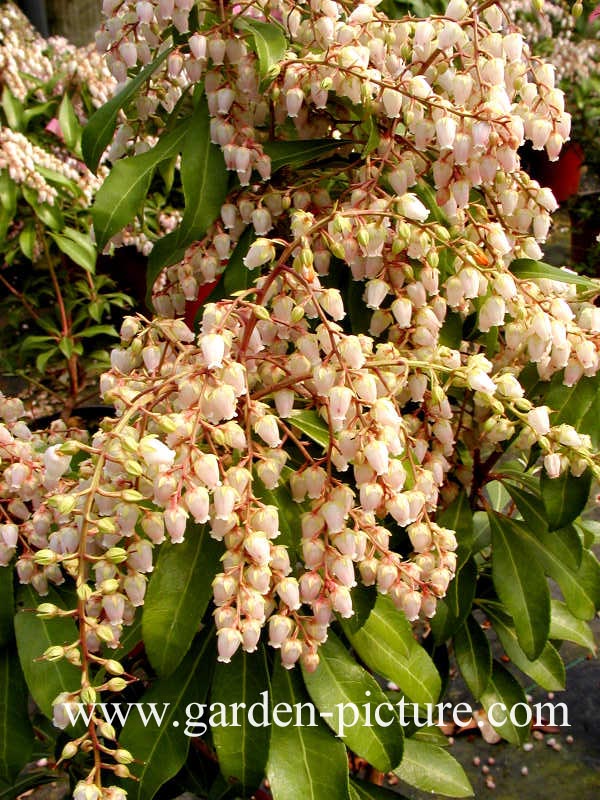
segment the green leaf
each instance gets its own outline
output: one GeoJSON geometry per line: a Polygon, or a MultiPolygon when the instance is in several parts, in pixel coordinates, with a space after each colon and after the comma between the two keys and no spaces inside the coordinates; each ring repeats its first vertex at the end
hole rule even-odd
{"type": "Polygon", "coordinates": [[[7,85],[3,86],[1,104],[9,127],[15,131],[20,132],[23,128],[23,114],[24,110],[23,105],[12,93],[7,85]]]}
{"type": "Polygon", "coordinates": [[[11,179],[7,169],[3,170],[0,170],[0,204],[8,213],[10,217],[16,212],[17,204],[17,195],[18,193],[16,183],[11,179]]]}
{"type": "Polygon", "coordinates": [[[350,778],[350,796],[351,800],[403,800],[403,797],[396,792],[384,788],[375,784],[350,778]]]}
{"type": "Polygon", "coordinates": [[[516,277],[523,280],[538,280],[547,279],[564,283],[576,285],[586,289],[597,289],[597,283],[584,276],[534,259],[522,258],[512,262],[509,267],[510,272],[516,277]]]}
{"type": "Polygon", "coordinates": [[[538,658],[534,660],[529,660],[519,645],[515,628],[509,616],[503,613],[501,608],[490,604],[484,607],[485,612],[490,620],[501,642],[506,654],[515,666],[530,677],[540,686],[548,691],[559,691],[565,688],[566,675],[564,664],[555,647],[548,641],[544,647],[538,658]]]}
{"type": "Polygon", "coordinates": [[[181,544],[164,543],[161,547],[156,566],[149,584],[142,615],[142,632],[148,657],[153,667],[162,678],[170,675],[180,663],[188,650],[212,596],[211,582],[218,569],[222,546],[210,536],[208,526],[190,525],[184,540],[181,544]]]}
{"type": "Polygon", "coordinates": [[[307,695],[298,669],[285,670],[277,659],[272,681],[272,706],[274,710],[279,703],[285,703],[293,707],[297,702],[307,708],[300,721],[305,724],[273,725],[267,770],[267,775],[274,800],[320,800],[325,797],[329,800],[349,800],[348,767],[346,749],[343,743],[334,736],[315,714],[314,719],[310,719],[310,699],[307,695]]]}
{"type": "MultiPolygon", "coordinates": [[[[18,612],[15,617],[15,631],[19,656],[26,681],[33,698],[45,716],[52,720],[52,702],[60,693],[77,691],[81,684],[81,675],[79,669],[65,660],[51,662],[37,660],[49,646],[71,644],[78,640],[78,632],[75,624],[71,618],[67,617],[48,619],[40,619],[33,612],[40,602],[40,598],[30,585],[19,586],[17,593],[18,612]]],[[[65,608],[62,597],[51,587],[44,601],[53,603],[61,608],[65,608]]]]}
{"type": "Polygon", "coordinates": [[[245,230],[242,234],[233,252],[229,259],[222,278],[224,290],[226,296],[232,296],[237,292],[249,288],[254,282],[253,272],[247,268],[243,262],[244,257],[246,256],[251,245],[256,237],[253,226],[247,226],[245,230]]]}
{"type": "Polygon", "coordinates": [[[289,417],[290,423],[299,429],[312,440],[323,447],[324,449],[328,448],[330,441],[330,435],[329,430],[326,424],[316,411],[309,410],[303,411],[292,411],[289,417]]]}
{"type": "Polygon", "coordinates": [[[58,232],[64,228],[65,224],[63,214],[57,206],[53,206],[46,203],[39,203],[37,192],[24,184],[20,187],[24,198],[42,223],[53,231],[58,232]]]}
{"type": "Polygon", "coordinates": [[[403,734],[396,712],[373,677],[359,665],[336,636],[330,631],[327,641],[319,648],[320,663],[316,670],[310,673],[303,669],[304,683],[321,716],[350,749],[377,769],[384,772],[391,770],[400,763],[402,756],[403,734]],[[386,706],[379,725],[375,712],[376,706],[386,706]]]}
{"type": "Polygon", "coordinates": [[[224,724],[212,727],[212,736],[221,772],[228,782],[235,779],[248,789],[256,789],[264,778],[269,750],[270,726],[259,727],[250,725],[248,709],[255,703],[261,704],[265,695],[269,698],[269,676],[267,671],[265,651],[261,648],[259,652],[252,654],[238,651],[229,664],[217,663],[213,680],[210,699],[212,704],[221,703],[226,707],[223,716],[224,724]],[[235,703],[241,703],[242,712],[237,713],[232,710],[235,703]]]}
{"type": "Polygon", "coordinates": [[[585,508],[589,499],[592,475],[589,468],[579,477],[575,477],[568,470],[555,478],[550,478],[544,469],[540,478],[541,494],[549,529],[553,531],[564,527],[575,520],[585,508]]]}
{"type": "Polygon", "coordinates": [[[103,105],[94,113],[83,131],[81,144],[84,161],[92,172],[96,171],[103,153],[112,140],[117,122],[118,113],[135,95],[144,83],[168,56],[172,49],[170,47],[149,64],[116,95],[103,105]]]}
{"type": "Polygon", "coordinates": [[[469,781],[461,765],[447,751],[440,747],[424,743],[414,739],[406,739],[403,759],[400,765],[394,772],[399,778],[410,785],[430,794],[439,794],[449,797],[460,798],[473,796],[473,791],[469,781]]]}
{"type": "Polygon", "coordinates": [[[33,262],[36,237],[35,225],[31,219],[25,225],[19,236],[19,246],[24,255],[31,261],[33,262]]]}
{"type": "Polygon", "coordinates": [[[188,728],[189,704],[203,704],[207,696],[216,649],[215,639],[212,630],[197,638],[190,651],[177,670],[168,678],[157,680],[153,685],[140,699],[147,709],[149,703],[156,703],[157,713],[161,714],[167,703],[167,709],[161,724],[152,719],[146,726],[138,715],[131,715],[119,738],[120,746],[131,751],[143,765],[130,767],[139,781],[128,786],[128,797],[132,800],[151,800],[160,787],[176,774],[185,762],[191,738],[200,731],[195,728],[188,728]]]}
{"type": "Polygon", "coordinates": [[[426,743],[436,745],[440,747],[449,747],[450,743],[448,739],[436,725],[428,725],[423,727],[419,727],[413,732],[409,738],[426,743]]]}
{"type": "Polygon", "coordinates": [[[43,373],[45,370],[50,359],[59,354],[58,347],[51,347],[39,354],[36,358],[36,368],[39,373],[43,373]]]}
{"type": "Polygon", "coordinates": [[[64,94],[58,110],[58,118],[62,134],[66,145],[76,153],[80,151],[81,139],[83,128],[76,114],[72,103],[68,95],[64,94]]]}
{"type": "Polygon", "coordinates": [[[82,267],[87,273],[94,274],[97,254],[94,246],[90,240],[76,239],[66,231],[73,230],[66,228],[62,234],[50,233],[51,237],[63,253],[75,263],[82,267]]]}
{"type": "Polygon", "coordinates": [[[539,500],[533,495],[508,484],[507,488],[519,511],[541,545],[554,553],[567,568],[577,570],[580,566],[582,555],[582,546],[581,539],[572,525],[549,533],[548,524],[541,507],[539,500]]]}
{"type": "Polygon", "coordinates": [[[98,191],[92,211],[92,215],[98,250],[102,251],[110,238],[123,229],[141,209],[149,189],[154,172],[159,163],[180,152],[188,135],[190,123],[189,118],[161,137],[156,145],[146,153],[125,158],[117,162],[98,191]]]}
{"type": "Polygon", "coordinates": [[[436,704],[441,690],[441,678],[430,657],[414,638],[412,629],[404,614],[396,609],[389,597],[379,595],[364,625],[358,630],[352,630],[352,626],[342,620],[342,626],[347,637],[359,656],[370,669],[398,685],[404,694],[408,696],[413,703],[422,704],[436,704]]]}
{"type": "Polygon", "coordinates": [[[94,325],[77,332],[75,333],[76,338],[91,338],[100,335],[106,335],[114,338],[120,336],[114,327],[115,326],[102,324],[100,325],[94,325]]]}
{"type": "Polygon", "coordinates": [[[271,175],[284,167],[296,168],[320,159],[341,147],[353,144],[352,140],[338,140],[330,138],[328,139],[277,141],[264,142],[263,150],[271,159],[271,175]]]}
{"type": "Polygon", "coordinates": [[[458,567],[456,575],[450,584],[444,598],[438,600],[436,614],[431,620],[431,629],[437,643],[441,644],[451,637],[462,624],[470,612],[475,594],[478,574],[474,559],[469,559],[458,567]]]}
{"type": "Polygon", "coordinates": [[[288,47],[288,43],[283,30],[280,26],[272,22],[266,23],[247,17],[238,17],[235,23],[236,27],[251,34],[253,38],[258,58],[260,83],[261,89],[264,90],[280,72],[280,64],[288,47]]]}
{"type": "Polygon", "coordinates": [[[527,657],[532,661],[539,656],[548,638],[550,615],[550,596],[548,586],[541,566],[536,560],[534,551],[520,534],[520,529],[513,520],[494,512],[489,512],[492,540],[492,577],[498,595],[514,620],[519,642],[527,657]]]}
{"type": "Polygon", "coordinates": [[[13,570],[11,566],[0,567],[0,648],[7,646],[14,639],[14,628],[13,624],[14,610],[14,586],[13,582],[14,578],[13,570]]]}
{"type": "Polygon", "coordinates": [[[474,534],[473,523],[473,513],[469,501],[467,493],[463,490],[457,496],[451,504],[437,515],[437,521],[439,525],[455,531],[459,549],[459,554],[467,552],[471,549],[474,534]]]}
{"type": "Polygon", "coordinates": [[[31,759],[34,739],[33,731],[28,714],[28,693],[16,650],[12,648],[0,649],[0,780],[12,784],[19,773],[31,759]]]}
{"type": "Polygon", "coordinates": [[[556,640],[566,640],[577,644],[585,648],[591,652],[596,652],[596,646],[593,634],[588,624],[572,615],[564,603],[555,599],[551,599],[551,607],[550,638],[556,640]]]}
{"type": "Polygon", "coordinates": [[[465,682],[476,699],[480,698],[488,683],[492,672],[492,659],[491,652],[487,637],[474,617],[469,616],[462,627],[457,631],[454,637],[454,646],[457,663],[465,682]]]}
{"type": "Polygon", "coordinates": [[[554,376],[550,384],[541,384],[547,391],[544,395],[544,403],[554,410],[552,417],[552,423],[556,425],[564,423],[572,425],[580,433],[584,433],[590,436],[594,447],[600,446],[600,427],[597,423],[600,416],[600,376],[588,377],[583,377],[572,387],[565,386],[563,382],[563,373],[554,376]]]}
{"type": "Polygon", "coordinates": [[[530,726],[521,724],[526,719],[514,709],[518,705],[522,707],[527,706],[527,702],[524,691],[517,681],[498,661],[494,661],[491,678],[486,689],[479,699],[488,715],[489,721],[501,736],[512,744],[521,745],[529,738],[529,730],[530,726]],[[520,724],[515,724],[510,718],[510,711],[513,710],[513,718],[520,724]]]}
{"type": "Polygon", "coordinates": [[[67,177],[63,174],[39,164],[36,167],[36,171],[40,173],[49,183],[55,184],[60,187],[67,189],[74,197],[78,197],[82,195],[81,189],[75,181],[67,177]]]}
{"type": "Polygon", "coordinates": [[[155,245],[149,259],[147,276],[148,304],[151,299],[152,286],[162,269],[180,260],[188,246],[202,237],[219,214],[227,193],[229,178],[221,149],[210,141],[210,117],[206,100],[203,98],[194,111],[189,121],[188,133],[183,144],[181,159],[181,176],[185,200],[185,207],[181,223],[177,229],[160,240],[155,245]]]}

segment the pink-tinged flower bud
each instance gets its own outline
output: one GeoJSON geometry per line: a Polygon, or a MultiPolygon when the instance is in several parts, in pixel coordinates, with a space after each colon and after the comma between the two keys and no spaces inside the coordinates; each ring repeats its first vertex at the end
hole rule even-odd
{"type": "Polygon", "coordinates": [[[548,411],[550,410],[545,405],[531,409],[527,414],[527,422],[529,425],[538,436],[543,436],[549,433],[550,429],[550,424],[548,411]]]}
{"type": "Polygon", "coordinates": [[[248,653],[256,652],[261,633],[262,626],[258,620],[245,620],[241,623],[242,643],[243,650],[248,653]]]}
{"type": "Polygon", "coordinates": [[[192,515],[196,523],[202,524],[207,522],[210,518],[209,511],[209,495],[208,490],[204,487],[195,487],[184,495],[183,499],[188,509],[192,515]]]}
{"type": "Polygon", "coordinates": [[[325,552],[325,544],[319,539],[317,540],[304,540],[302,543],[302,550],[304,563],[308,569],[317,569],[322,565],[325,552]]]}
{"type": "Polygon", "coordinates": [[[147,581],[145,577],[139,574],[129,575],[123,580],[123,587],[131,604],[135,607],[139,607],[143,605],[147,585],[147,581]]]}
{"type": "Polygon", "coordinates": [[[221,483],[219,469],[219,463],[217,457],[211,453],[205,453],[198,456],[194,463],[194,471],[199,479],[206,485],[209,490],[213,489],[221,483]]]}
{"type": "Polygon", "coordinates": [[[384,281],[379,279],[375,279],[368,282],[365,289],[364,297],[367,307],[373,309],[378,309],[390,290],[390,286],[384,281]]]}
{"type": "Polygon", "coordinates": [[[430,212],[416,195],[412,193],[407,193],[398,198],[397,202],[399,213],[408,219],[420,222],[424,222],[428,217],[430,212]]]}
{"type": "Polygon", "coordinates": [[[278,650],[287,639],[292,635],[294,628],[294,622],[287,616],[277,614],[272,616],[269,620],[269,645],[278,650]]]}
{"type": "Polygon", "coordinates": [[[299,588],[298,582],[294,578],[286,577],[277,585],[277,592],[282,601],[286,604],[291,611],[297,610],[301,606],[299,588]]]}
{"type": "Polygon", "coordinates": [[[273,415],[267,414],[259,419],[254,426],[254,430],[263,440],[269,447],[276,448],[281,445],[281,438],[279,432],[279,427],[277,422],[277,418],[273,415]]]}
{"type": "Polygon", "coordinates": [[[323,582],[320,576],[315,572],[307,572],[302,575],[299,581],[301,598],[304,603],[312,603],[319,595],[323,586],[323,582]]]}
{"type": "Polygon", "coordinates": [[[127,564],[132,570],[143,573],[148,573],[153,571],[152,555],[153,545],[149,541],[142,540],[128,548],[127,564]]]}
{"type": "Polygon", "coordinates": [[[215,65],[222,65],[226,51],[226,42],[221,38],[211,37],[208,43],[208,54],[215,65]]]}
{"type": "Polygon", "coordinates": [[[319,294],[318,301],[323,309],[333,320],[338,321],[344,318],[346,314],[340,292],[336,289],[327,289],[319,294]]]}
{"type": "Polygon", "coordinates": [[[353,561],[349,556],[340,556],[335,558],[332,565],[332,572],[341,585],[351,588],[356,585],[353,561]]]}
{"type": "Polygon", "coordinates": [[[531,122],[530,131],[530,136],[532,143],[533,150],[542,150],[546,144],[550,135],[552,132],[552,122],[547,119],[536,118],[531,122]]]}
{"type": "Polygon", "coordinates": [[[215,488],[213,494],[214,512],[217,519],[226,520],[232,513],[236,503],[239,499],[237,492],[230,486],[222,485],[215,488]]]}
{"type": "Polygon", "coordinates": [[[148,466],[164,467],[168,467],[172,466],[176,455],[175,451],[170,449],[161,441],[153,435],[149,435],[143,437],[140,441],[138,450],[139,454],[144,460],[148,466]]]}
{"type": "Polygon", "coordinates": [[[233,627],[237,618],[237,613],[235,609],[231,607],[220,607],[215,610],[214,614],[215,624],[217,629],[225,627],[233,627]]]}
{"type": "Polygon", "coordinates": [[[412,517],[408,497],[404,494],[398,494],[386,502],[386,509],[401,527],[404,527],[412,521],[412,517]]]}
{"type": "Polygon", "coordinates": [[[329,413],[333,428],[337,431],[341,430],[352,400],[353,396],[352,390],[348,387],[344,386],[334,386],[329,393],[329,413]]]}
{"type": "Polygon", "coordinates": [[[174,506],[166,510],[164,514],[165,524],[166,529],[170,537],[172,543],[175,544],[183,542],[187,523],[188,513],[182,506],[174,506]]]}
{"type": "Polygon", "coordinates": [[[398,569],[394,564],[386,561],[382,561],[378,563],[377,572],[377,586],[380,593],[387,594],[392,585],[395,583],[398,578],[398,569]]]}
{"type": "Polygon", "coordinates": [[[188,43],[190,48],[190,52],[195,59],[202,60],[206,59],[207,55],[207,37],[196,32],[190,38],[188,43]]]}
{"type": "Polygon", "coordinates": [[[440,597],[445,595],[451,579],[451,574],[446,568],[439,568],[432,571],[429,577],[429,582],[436,595],[440,597]]]}
{"type": "Polygon", "coordinates": [[[280,417],[283,418],[287,418],[292,414],[294,404],[295,394],[292,389],[284,389],[274,393],[274,399],[276,408],[280,417]]]}
{"type": "Polygon", "coordinates": [[[131,68],[135,66],[137,62],[137,47],[133,42],[123,41],[118,48],[119,55],[120,55],[127,68],[131,68]]]}
{"type": "Polygon", "coordinates": [[[252,224],[258,236],[264,236],[272,229],[273,225],[271,215],[268,209],[263,207],[253,210],[251,217],[252,224]]]}
{"type": "Polygon", "coordinates": [[[226,575],[221,573],[216,575],[212,582],[213,593],[216,606],[227,604],[233,597],[237,588],[237,581],[230,575],[226,575]]]}
{"type": "MultiPolygon", "coordinates": [[[[73,800],[100,800],[101,794],[100,789],[94,784],[89,783],[85,781],[79,781],[73,793],[73,800]]],[[[75,704],[69,704],[73,706],[75,704]]]]}
{"type": "Polygon", "coordinates": [[[382,503],[384,498],[384,490],[378,483],[365,483],[360,488],[360,501],[362,508],[366,511],[376,511],[382,503]]]}
{"type": "Polygon", "coordinates": [[[143,530],[151,541],[155,544],[159,544],[163,542],[165,538],[164,529],[164,520],[162,514],[158,512],[146,512],[142,519],[141,524],[143,530]]]}
{"type": "Polygon", "coordinates": [[[161,360],[161,351],[159,347],[152,345],[143,348],[142,353],[142,360],[147,371],[151,374],[155,372],[159,365],[161,360]]]}
{"type": "Polygon", "coordinates": [[[416,621],[418,618],[421,610],[422,596],[418,591],[408,591],[404,596],[402,600],[402,609],[406,615],[407,619],[411,622],[416,621]]]}
{"type": "Polygon", "coordinates": [[[302,654],[302,643],[298,640],[288,640],[281,645],[281,664],[286,669],[292,669],[302,654]]]}
{"type": "Polygon", "coordinates": [[[238,649],[243,640],[242,635],[239,630],[232,628],[222,628],[217,632],[218,642],[218,661],[224,663],[230,663],[232,657],[238,649]]]}
{"type": "Polygon", "coordinates": [[[271,580],[272,574],[270,568],[267,566],[261,566],[255,565],[247,568],[245,572],[245,576],[247,584],[261,595],[265,595],[268,594],[271,588],[271,580]]]}
{"type": "Polygon", "coordinates": [[[271,558],[271,546],[267,537],[261,532],[255,532],[244,538],[244,549],[258,565],[268,565],[271,558]]]}
{"type": "Polygon", "coordinates": [[[464,0],[450,0],[445,12],[445,16],[452,20],[457,21],[463,19],[469,11],[468,3],[464,0]]]}
{"type": "Polygon", "coordinates": [[[436,134],[438,145],[441,150],[451,150],[453,147],[457,130],[457,125],[456,121],[449,117],[445,116],[437,120],[435,125],[436,129],[436,134]]]}
{"type": "Polygon", "coordinates": [[[349,589],[344,586],[337,585],[331,595],[332,604],[333,610],[340,614],[341,617],[346,619],[352,617],[354,613],[351,596],[349,589]]]}
{"type": "Polygon", "coordinates": [[[557,453],[546,454],[544,458],[544,466],[549,477],[551,478],[555,478],[559,477],[562,471],[562,461],[560,455],[557,453]]]}
{"type": "Polygon", "coordinates": [[[390,118],[398,118],[402,107],[403,97],[401,93],[396,90],[389,88],[385,88],[382,93],[382,97],[381,98],[386,115],[390,118]]]}
{"type": "Polygon", "coordinates": [[[136,14],[140,22],[147,24],[151,23],[154,17],[154,9],[152,3],[148,2],[136,2],[136,14]]]}
{"type": "Polygon", "coordinates": [[[467,384],[473,391],[480,391],[492,395],[496,392],[496,386],[491,378],[484,372],[480,370],[473,370],[468,373],[467,378],[467,384]]]}
{"type": "Polygon", "coordinates": [[[125,604],[125,598],[119,594],[114,594],[112,595],[104,596],[102,600],[102,606],[107,618],[112,625],[121,625],[123,622],[123,615],[125,604]]]}
{"type": "Polygon", "coordinates": [[[337,376],[336,370],[332,367],[321,365],[317,365],[313,371],[313,379],[317,393],[324,397],[328,395],[335,383],[337,376]]]}
{"type": "Polygon", "coordinates": [[[303,473],[306,490],[310,499],[318,499],[321,495],[328,475],[322,467],[312,466],[303,473]]]}
{"type": "Polygon", "coordinates": [[[340,532],[344,529],[346,516],[345,509],[338,503],[332,501],[328,501],[321,507],[320,511],[326,523],[330,533],[336,533],[340,532]]]}
{"type": "Polygon", "coordinates": [[[208,333],[200,336],[198,342],[201,349],[204,361],[208,369],[214,369],[222,366],[225,349],[225,340],[220,334],[208,333]]]}
{"type": "Polygon", "coordinates": [[[270,240],[262,238],[258,238],[251,246],[247,254],[243,260],[244,265],[249,269],[253,269],[275,260],[275,248],[273,244],[270,240]]]}
{"type": "Polygon", "coordinates": [[[409,537],[414,550],[418,553],[423,553],[430,549],[432,542],[432,538],[431,531],[428,525],[424,523],[416,523],[409,526],[408,531],[409,537]]]}
{"type": "Polygon", "coordinates": [[[296,87],[288,90],[285,97],[286,107],[288,116],[292,118],[297,117],[304,101],[304,93],[300,87],[296,87]]]}
{"type": "Polygon", "coordinates": [[[387,474],[389,467],[389,453],[385,442],[376,440],[371,440],[364,448],[363,452],[368,462],[377,475],[382,475],[387,474]]]}
{"type": "Polygon", "coordinates": [[[495,296],[491,296],[485,301],[480,310],[478,324],[480,331],[485,332],[489,331],[492,327],[503,325],[506,312],[506,306],[504,301],[501,297],[495,296]]]}
{"type": "Polygon", "coordinates": [[[0,541],[8,548],[15,548],[18,540],[18,528],[15,524],[0,524],[0,541]]]}
{"type": "MultiPolygon", "coordinates": [[[[320,626],[327,626],[333,617],[332,608],[332,601],[331,597],[319,597],[314,601],[312,605],[315,623],[320,626]]],[[[343,592],[350,592],[342,587],[337,587],[343,592]]]]}
{"type": "Polygon", "coordinates": [[[53,445],[44,452],[43,461],[48,476],[53,479],[60,478],[69,468],[71,459],[71,455],[63,455],[60,451],[60,445],[53,445]]]}

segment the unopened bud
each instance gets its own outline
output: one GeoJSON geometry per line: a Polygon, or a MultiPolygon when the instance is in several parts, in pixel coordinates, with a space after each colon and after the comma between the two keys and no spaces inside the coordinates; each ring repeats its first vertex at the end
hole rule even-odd
{"type": "Polygon", "coordinates": [[[98,520],[97,525],[98,531],[104,535],[109,534],[107,535],[113,534],[117,532],[117,527],[114,520],[108,517],[105,517],[98,520]]]}
{"type": "Polygon", "coordinates": [[[115,677],[110,679],[107,683],[107,690],[115,692],[122,692],[127,686],[127,681],[120,677],[115,677]]]}
{"type": "Polygon", "coordinates": [[[45,650],[43,654],[43,658],[48,661],[52,662],[61,660],[65,654],[65,649],[61,646],[50,646],[45,650]]]}
{"type": "Polygon", "coordinates": [[[127,778],[131,777],[131,773],[127,766],[123,764],[118,764],[114,769],[114,773],[116,777],[123,778],[127,778]]]}
{"type": "Polygon", "coordinates": [[[66,515],[72,512],[76,504],[76,498],[68,495],[55,495],[47,499],[47,504],[57,509],[61,515],[66,515]]]}
{"type": "Polygon", "coordinates": [[[108,659],[104,664],[106,671],[113,675],[117,675],[118,676],[123,674],[125,670],[121,663],[112,659],[108,659]]]}
{"type": "Polygon", "coordinates": [[[35,563],[40,565],[45,566],[56,563],[59,559],[58,555],[53,551],[49,549],[43,549],[35,552],[33,559],[35,563]]]}
{"type": "Polygon", "coordinates": [[[43,618],[50,618],[58,615],[60,609],[55,605],[51,603],[42,603],[37,607],[36,612],[38,617],[43,618]]]}
{"type": "Polygon", "coordinates": [[[76,594],[77,592],[78,599],[84,602],[87,602],[91,596],[92,592],[92,588],[87,584],[84,583],[77,587],[76,594]]]}
{"type": "Polygon", "coordinates": [[[97,699],[97,694],[94,688],[90,686],[83,688],[80,694],[81,701],[86,704],[94,704],[97,699]]]}
{"type": "Polygon", "coordinates": [[[124,467],[127,474],[132,477],[138,477],[142,476],[143,472],[143,468],[140,463],[132,459],[125,461],[124,467]]]}
{"type": "Polygon", "coordinates": [[[116,740],[116,732],[113,726],[106,722],[102,722],[97,728],[99,736],[109,740],[116,740]]]}
{"type": "Polygon", "coordinates": [[[255,316],[259,319],[267,321],[270,317],[269,311],[264,306],[256,305],[254,309],[255,316]]]}
{"type": "Polygon", "coordinates": [[[98,638],[102,641],[109,643],[113,642],[115,638],[113,631],[110,625],[102,624],[97,627],[95,631],[98,638]]]}
{"type": "Polygon", "coordinates": [[[124,548],[118,547],[112,547],[104,553],[104,558],[114,564],[122,563],[127,560],[128,556],[127,552],[124,548]]]}
{"type": "Polygon", "coordinates": [[[125,489],[122,493],[122,497],[125,502],[130,503],[138,503],[144,500],[144,496],[138,491],[134,489],[125,489]]]}
{"type": "Polygon", "coordinates": [[[61,759],[67,760],[73,758],[77,754],[79,749],[77,745],[73,742],[68,742],[63,748],[61,755],[61,759]]]}
{"type": "Polygon", "coordinates": [[[121,765],[126,765],[132,763],[134,759],[131,753],[127,750],[120,748],[114,752],[113,756],[116,762],[121,765]]]}
{"type": "Polygon", "coordinates": [[[67,455],[71,456],[80,451],[81,443],[75,440],[68,440],[61,445],[58,449],[61,455],[67,455]]]}
{"type": "Polygon", "coordinates": [[[118,580],[114,578],[105,580],[101,583],[99,588],[103,595],[108,595],[113,594],[119,590],[120,584],[118,580]]]}

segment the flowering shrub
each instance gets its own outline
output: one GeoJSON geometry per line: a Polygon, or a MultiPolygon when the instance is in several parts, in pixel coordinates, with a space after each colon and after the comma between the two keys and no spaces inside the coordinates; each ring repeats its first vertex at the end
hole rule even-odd
{"type": "MultiPolygon", "coordinates": [[[[69,762],[77,800],[124,797],[113,778],[138,777],[128,788],[135,797],[150,798],[177,772],[182,786],[193,772],[196,790],[218,792],[215,762],[237,795],[254,793],[266,774],[275,800],[309,796],[379,797],[381,792],[348,778],[347,751],[426,790],[466,797],[470,790],[461,767],[438,747],[399,723],[373,723],[369,709],[387,699],[371,672],[392,680],[415,705],[435,704],[441,692],[443,655],[450,646],[471,693],[485,707],[526,703],[520,684],[492,653],[479,620],[486,614],[512,663],[549,691],[564,686],[564,667],[553,641],[567,639],[594,648],[586,623],[600,605],[600,567],[591,551],[595,529],[581,517],[599,467],[596,410],[600,323],[596,282],[540,261],[555,198],[520,170],[517,149],[525,138],[555,159],[569,133],[569,119],[550,67],[533,57],[518,30],[506,30],[501,6],[452,0],[443,16],[389,20],[372,2],[355,5],[330,1],[199,5],[188,1],[109,2],[99,42],[118,81],[132,80],[90,120],[82,141],[87,163],[96,168],[115,131],[122,153],[96,197],[92,216],[100,248],[134,218],[157,171],[179,157],[185,205],[179,224],[149,256],[156,318],[128,317],[99,388],[116,410],[89,439],[52,430],[48,439],[29,433],[13,400],[2,403],[2,562],[16,565],[19,605],[38,611],[16,615],[16,637],[25,679],[38,705],[70,739],[60,739],[61,764],[69,762]],[[189,703],[254,703],[264,691],[274,705],[312,700],[325,719],[337,702],[356,702],[361,718],[351,729],[321,721],[303,728],[218,727],[188,755],[189,735],[174,725],[189,703]],[[109,697],[137,698],[136,681],[158,675],[142,698],[170,708],[161,726],[131,722],[117,730],[96,701],[109,697]],[[220,279],[192,331],[177,315],[214,279],[220,279]],[[88,708],[89,724],[73,731],[68,722],[77,702],[88,708]],[[550,599],[547,576],[558,582],[565,602],[550,599]],[[139,153],[138,136],[157,142],[139,153]],[[402,759],[403,746],[424,771],[402,759]]],[[[508,741],[521,743],[529,730],[508,720],[496,727],[508,741]]]]}

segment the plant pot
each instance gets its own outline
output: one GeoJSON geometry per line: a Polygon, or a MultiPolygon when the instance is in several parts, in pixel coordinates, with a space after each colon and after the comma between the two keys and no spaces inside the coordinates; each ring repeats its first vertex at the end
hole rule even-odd
{"type": "Polygon", "coordinates": [[[200,286],[197,298],[192,301],[186,301],[185,316],[184,318],[186,323],[191,330],[194,330],[196,317],[200,309],[206,301],[218,284],[220,279],[219,277],[217,280],[200,286]]]}
{"type": "Polygon", "coordinates": [[[540,185],[551,189],[557,201],[561,204],[578,193],[581,177],[581,170],[584,160],[584,153],[582,147],[576,142],[568,142],[564,146],[557,161],[550,161],[544,151],[534,151],[529,148],[524,150],[523,157],[523,165],[532,178],[538,181],[540,185]]]}
{"type": "Polygon", "coordinates": [[[585,265],[585,273],[596,277],[600,274],[600,246],[596,240],[600,232],[600,214],[597,210],[600,202],[600,193],[582,195],[570,203],[569,210],[571,225],[571,261],[573,265],[581,264],[585,265]]]}

